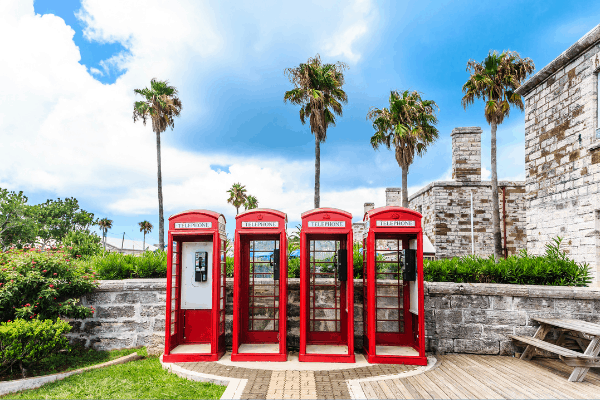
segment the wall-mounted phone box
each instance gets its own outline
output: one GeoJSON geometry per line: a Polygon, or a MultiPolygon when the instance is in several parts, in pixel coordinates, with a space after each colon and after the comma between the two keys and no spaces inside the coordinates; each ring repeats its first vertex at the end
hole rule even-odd
{"type": "Polygon", "coordinates": [[[213,244],[211,240],[210,242],[182,242],[182,266],[181,309],[212,309],[212,272],[213,244]]]}

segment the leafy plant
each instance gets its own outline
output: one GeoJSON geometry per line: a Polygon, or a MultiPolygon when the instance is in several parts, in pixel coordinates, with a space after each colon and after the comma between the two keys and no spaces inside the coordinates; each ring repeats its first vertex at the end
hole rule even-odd
{"type": "Polygon", "coordinates": [[[93,309],[80,304],[79,299],[84,295],[93,291],[97,285],[95,273],[84,265],[74,263],[69,254],[61,249],[45,251],[34,249],[10,250],[5,253],[0,253],[0,321],[13,320],[17,318],[30,319],[36,318],[47,319],[54,319],[60,316],[65,316],[71,318],[85,318],[92,315],[93,309]]]}
{"type": "Polygon", "coordinates": [[[233,278],[234,276],[234,257],[227,256],[226,259],[226,277],[233,278]]]}
{"type": "Polygon", "coordinates": [[[299,278],[300,276],[300,258],[295,257],[297,258],[288,258],[288,278],[299,278]]]}
{"type": "Polygon", "coordinates": [[[87,267],[95,271],[98,275],[98,279],[113,280],[117,280],[135,278],[162,278],[166,277],[167,265],[167,253],[159,250],[154,252],[147,251],[139,255],[104,252],[81,262],[87,267]]]}
{"type": "Polygon", "coordinates": [[[426,281],[439,282],[501,283],[525,285],[583,286],[588,285],[591,281],[588,263],[580,264],[569,258],[565,252],[560,249],[562,238],[558,237],[553,239],[551,243],[546,244],[546,254],[539,256],[531,256],[523,249],[519,255],[510,256],[506,259],[501,259],[496,262],[493,256],[486,258],[475,256],[432,261],[424,260],[424,276],[426,281]]]}
{"type": "Polygon", "coordinates": [[[72,259],[81,258],[79,257],[86,258],[102,253],[101,238],[94,233],[85,230],[81,231],[72,231],[68,233],[62,241],[64,250],[69,253],[72,259]]]}
{"type": "Polygon", "coordinates": [[[239,214],[239,207],[245,204],[247,199],[247,195],[246,191],[245,186],[241,185],[241,183],[235,183],[227,192],[230,196],[227,201],[229,203],[233,205],[236,209],[236,214],[239,214]]]}
{"type": "Polygon", "coordinates": [[[28,321],[21,319],[16,319],[18,320],[0,323],[0,364],[4,370],[11,368],[16,364],[20,367],[23,378],[26,378],[28,369],[33,365],[35,365],[45,358],[62,350],[68,348],[68,340],[62,333],[67,333],[71,330],[71,326],[66,322],[59,319],[55,321],[48,319],[45,320],[35,319],[28,321]]]}

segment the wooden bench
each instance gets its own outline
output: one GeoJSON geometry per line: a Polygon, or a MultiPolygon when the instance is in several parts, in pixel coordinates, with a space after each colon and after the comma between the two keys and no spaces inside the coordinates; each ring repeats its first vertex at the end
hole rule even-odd
{"type": "Polygon", "coordinates": [[[560,319],[532,318],[532,320],[539,322],[540,326],[533,337],[529,337],[509,335],[511,339],[523,343],[527,345],[525,350],[521,356],[521,360],[529,360],[535,353],[536,349],[544,350],[558,355],[567,365],[575,367],[574,370],[568,380],[572,382],[582,382],[590,367],[600,367],[600,357],[597,356],[600,352],[600,325],[578,320],[568,319],[560,319]],[[560,345],[564,342],[565,338],[570,338],[576,341],[581,348],[583,353],[568,349],[560,345]],[[551,330],[560,330],[561,334],[556,344],[551,343],[544,340],[551,330]],[[585,344],[589,339],[589,344],[585,344]]]}

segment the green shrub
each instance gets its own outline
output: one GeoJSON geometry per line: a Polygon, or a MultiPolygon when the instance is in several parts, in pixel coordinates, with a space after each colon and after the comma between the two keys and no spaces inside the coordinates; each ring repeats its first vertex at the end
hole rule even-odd
{"type": "Polygon", "coordinates": [[[61,250],[40,251],[36,249],[12,250],[0,254],[0,321],[13,320],[17,318],[30,319],[36,318],[47,319],[55,319],[60,316],[65,316],[71,318],[85,318],[92,315],[94,309],[79,304],[79,299],[84,295],[93,291],[97,284],[95,275],[93,271],[72,261],[70,256],[61,250]]]}
{"type": "Polygon", "coordinates": [[[71,330],[71,326],[66,322],[59,319],[55,321],[49,319],[43,320],[38,319],[28,320],[19,319],[9,322],[4,322],[0,324],[0,364],[4,371],[11,368],[16,364],[20,367],[23,378],[27,376],[27,369],[37,364],[42,360],[64,349],[68,349],[68,340],[62,333],[67,333],[71,330]]]}
{"type": "Polygon", "coordinates": [[[64,250],[68,252],[73,259],[81,257],[86,258],[99,254],[102,252],[101,240],[99,236],[88,231],[70,231],[65,237],[62,242],[64,246],[64,250]]]}
{"type": "Polygon", "coordinates": [[[226,277],[231,278],[235,277],[234,276],[234,257],[232,257],[226,256],[226,277]]]}
{"type": "Polygon", "coordinates": [[[493,256],[486,258],[475,256],[432,261],[424,260],[424,277],[426,281],[438,282],[492,283],[568,286],[585,286],[591,282],[588,263],[579,264],[568,258],[565,252],[560,250],[561,238],[557,236],[552,243],[546,244],[546,254],[539,256],[530,256],[524,249],[519,255],[511,256],[496,263],[493,256]]]}
{"type": "Polygon", "coordinates": [[[153,252],[147,251],[139,255],[125,254],[110,252],[104,252],[100,254],[81,261],[82,265],[93,270],[97,273],[98,279],[109,280],[117,280],[135,278],[165,278],[167,271],[167,253],[161,250],[153,252]]]}
{"type": "Polygon", "coordinates": [[[299,278],[300,276],[300,259],[298,258],[288,258],[288,278],[299,278]]]}

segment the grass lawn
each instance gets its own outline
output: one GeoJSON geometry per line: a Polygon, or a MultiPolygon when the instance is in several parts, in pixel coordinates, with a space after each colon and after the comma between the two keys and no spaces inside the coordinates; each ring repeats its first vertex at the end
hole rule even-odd
{"type": "MultiPolygon", "coordinates": [[[[80,346],[72,346],[71,352],[65,353],[61,353],[53,355],[41,361],[39,365],[29,368],[27,378],[65,372],[110,361],[136,352],[141,355],[145,355],[145,349],[129,349],[106,351],[100,351],[80,346]]],[[[14,366],[12,371],[7,371],[0,376],[0,381],[22,379],[20,368],[18,366],[14,366]]]]}
{"type": "Polygon", "coordinates": [[[99,369],[69,377],[61,381],[49,383],[40,388],[7,395],[1,398],[6,399],[145,399],[219,399],[225,390],[224,386],[217,385],[210,383],[190,381],[179,377],[162,369],[158,357],[149,357],[145,359],[99,369]]]}

